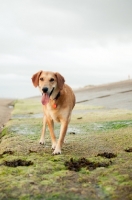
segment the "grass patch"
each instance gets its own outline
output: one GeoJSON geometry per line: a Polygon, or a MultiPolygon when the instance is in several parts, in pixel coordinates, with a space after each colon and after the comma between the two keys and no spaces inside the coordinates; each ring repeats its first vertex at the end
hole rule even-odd
{"type": "MultiPolygon", "coordinates": [[[[0,180],[1,184],[0,191],[0,199],[4,200],[9,199],[34,199],[32,200],[44,199],[48,200],[53,199],[74,199],[78,200],[85,199],[116,199],[131,199],[132,181],[132,161],[131,157],[132,137],[132,116],[131,111],[122,111],[114,110],[109,111],[100,109],[100,111],[92,110],[88,113],[84,113],[83,105],[76,106],[72,118],[66,137],[66,143],[63,145],[62,154],[57,156],[52,156],[51,143],[48,128],[46,132],[46,146],[40,145],[38,144],[42,126],[42,117],[34,117],[34,113],[41,113],[42,111],[41,103],[36,99],[25,99],[16,102],[13,113],[16,117],[9,121],[2,133],[0,148],[0,180]],[[81,167],[76,171],[71,171],[64,164],[72,159],[71,164],[76,165],[80,164],[81,167]],[[96,165],[95,169],[91,171],[85,164],[89,164],[88,163],[96,165]],[[3,163],[12,163],[19,164],[15,167],[4,166],[3,163]],[[33,165],[26,166],[29,161],[33,165]],[[81,118],[77,119],[80,114],[81,118]],[[84,161],[80,159],[84,157],[84,161]],[[104,165],[99,164],[104,162],[104,165]],[[26,164],[21,166],[22,163],[26,164]],[[69,133],[74,132],[74,134],[69,133]]],[[[58,138],[60,126],[58,124],[54,126],[58,138]]]]}
{"type": "Polygon", "coordinates": [[[39,99],[35,100],[37,99],[25,99],[21,100],[17,100],[14,107],[15,108],[13,112],[11,113],[14,115],[29,114],[38,113],[42,112],[42,107],[40,103],[40,100],[39,99]]]}
{"type": "Polygon", "coordinates": [[[91,130],[102,131],[115,130],[128,127],[132,127],[132,120],[123,120],[121,121],[109,121],[101,123],[92,123],[90,124],[90,128],[89,128],[90,130],[93,129],[91,130]]]}

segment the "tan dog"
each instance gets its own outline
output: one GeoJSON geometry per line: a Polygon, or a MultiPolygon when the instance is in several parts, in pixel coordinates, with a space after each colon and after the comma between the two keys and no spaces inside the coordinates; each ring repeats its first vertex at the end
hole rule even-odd
{"type": "Polygon", "coordinates": [[[32,80],[33,83],[35,87],[39,87],[40,91],[42,94],[42,100],[44,115],[42,132],[40,140],[40,144],[44,144],[46,142],[45,141],[44,137],[46,128],[46,124],[48,124],[49,129],[52,142],[53,155],[54,154],[61,154],[61,150],[64,140],[70,119],[72,110],[75,104],[75,96],[72,90],[69,86],[64,83],[65,81],[63,76],[58,73],[51,72],[47,71],[40,71],[33,75],[32,80]],[[57,141],[54,132],[54,121],[62,123],[61,124],[60,134],[59,136],[58,143],[57,141]]]}

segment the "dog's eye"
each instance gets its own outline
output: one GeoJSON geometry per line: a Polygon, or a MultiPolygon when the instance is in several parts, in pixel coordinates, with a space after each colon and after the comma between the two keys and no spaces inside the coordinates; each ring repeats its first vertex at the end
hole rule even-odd
{"type": "Polygon", "coordinates": [[[39,79],[42,81],[44,81],[44,79],[42,78],[39,79]]]}
{"type": "Polygon", "coordinates": [[[50,82],[53,82],[55,80],[52,78],[51,77],[50,82]]]}

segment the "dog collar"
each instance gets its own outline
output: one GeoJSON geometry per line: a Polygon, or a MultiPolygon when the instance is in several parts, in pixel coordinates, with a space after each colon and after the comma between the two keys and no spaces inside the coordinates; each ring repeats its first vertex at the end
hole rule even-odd
{"type": "MultiPolygon", "coordinates": [[[[55,98],[52,100],[57,100],[60,96],[60,91],[59,91],[55,98]]],[[[55,102],[53,105],[53,108],[57,108],[57,104],[55,102]]]]}
{"type": "Polygon", "coordinates": [[[55,98],[52,100],[57,100],[60,96],[60,91],[59,91],[55,98]]]}
{"type": "Polygon", "coordinates": [[[49,95],[49,98],[52,94],[54,90],[54,86],[49,95]]]}

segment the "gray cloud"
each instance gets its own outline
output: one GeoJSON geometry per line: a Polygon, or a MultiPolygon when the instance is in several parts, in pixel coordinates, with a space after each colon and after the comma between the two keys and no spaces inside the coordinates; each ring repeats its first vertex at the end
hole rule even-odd
{"type": "Polygon", "coordinates": [[[74,82],[80,82],[80,85],[92,83],[100,83],[110,81],[118,79],[127,78],[128,73],[132,74],[132,52],[132,11],[132,0],[69,0],[65,1],[59,0],[25,0],[21,1],[15,0],[0,0],[0,68],[1,74],[12,73],[30,75],[38,70],[43,69],[55,71],[59,71],[65,75],[68,81],[74,85],[74,82]],[[81,73],[84,77],[82,81],[78,78],[81,73]]]}

